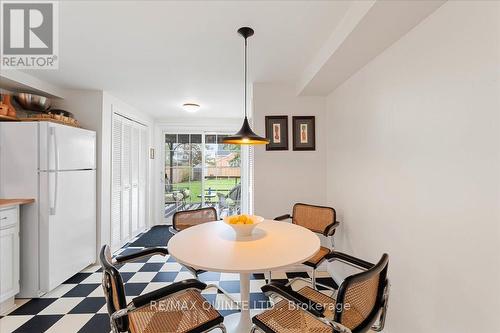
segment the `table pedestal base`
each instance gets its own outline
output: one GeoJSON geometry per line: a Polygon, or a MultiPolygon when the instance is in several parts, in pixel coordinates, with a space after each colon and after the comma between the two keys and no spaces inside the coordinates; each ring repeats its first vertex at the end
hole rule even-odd
{"type": "MultiPolygon", "coordinates": [[[[224,324],[228,333],[249,333],[252,327],[251,318],[242,318],[242,313],[238,312],[224,317],[224,324]]],[[[260,309],[250,310],[250,316],[252,317],[264,311],[260,309]]]]}

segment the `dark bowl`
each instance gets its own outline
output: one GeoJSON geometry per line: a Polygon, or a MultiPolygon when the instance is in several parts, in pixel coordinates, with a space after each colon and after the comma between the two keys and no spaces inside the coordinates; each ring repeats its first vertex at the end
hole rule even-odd
{"type": "Polygon", "coordinates": [[[71,118],[75,118],[74,117],[73,113],[70,112],[65,110],[59,109],[51,109],[46,113],[50,114],[59,115],[71,118]]]}

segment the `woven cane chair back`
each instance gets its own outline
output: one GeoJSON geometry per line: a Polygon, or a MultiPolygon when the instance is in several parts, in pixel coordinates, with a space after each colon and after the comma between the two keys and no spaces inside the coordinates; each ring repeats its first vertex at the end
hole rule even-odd
{"type": "Polygon", "coordinates": [[[317,233],[325,233],[325,230],[336,221],[336,213],[334,209],[330,207],[318,206],[306,204],[298,203],[293,206],[292,223],[299,225],[317,233]]]}
{"type": "Polygon", "coordinates": [[[217,212],[215,208],[211,207],[207,207],[194,210],[179,211],[174,214],[172,222],[174,230],[180,231],[196,225],[217,220],[217,212]]]}
{"type": "Polygon", "coordinates": [[[382,307],[384,295],[384,292],[387,282],[388,255],[384,254],[380,261],[370,269],[364,272],[350,276],[344,280],[339,289],[335,311],[335,321],[351,329],[353,333],[367,332],[376,320],[382,307]]]}

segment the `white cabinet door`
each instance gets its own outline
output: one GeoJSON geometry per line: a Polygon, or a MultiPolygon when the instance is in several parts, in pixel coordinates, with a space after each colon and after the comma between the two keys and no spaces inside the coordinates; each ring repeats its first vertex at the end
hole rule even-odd
{"type": "Polygon", "coordinates": [[[6,220],[13,217],[16,221],[9,221],[8,227],[5,227],[0,230],[0,303],[13,296],[19,292],[19,224],[17,211],[17,207],[2,211],[8,213],[12,212],[12,214],[0,214],[0,218],[6,220]],[[13,224],[9,222],[14,222],[13,224]]]}

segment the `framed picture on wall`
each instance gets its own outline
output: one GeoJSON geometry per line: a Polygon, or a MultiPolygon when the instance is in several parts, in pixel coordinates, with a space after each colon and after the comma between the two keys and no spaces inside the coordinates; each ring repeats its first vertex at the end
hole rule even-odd
{"type": "Polygon", "coordinates": [[[269,139],[269,144],[266,145],[266,150],[270,151],[275,150],[288,150],[288,116],[265,116],[265,134],[267,139],[269,139]]]}
{"type": "Polygon", "coordinates": [[[315,116],[292,116],[293,142],[293,150],[298,151],[315,150],[315,116]]]}

